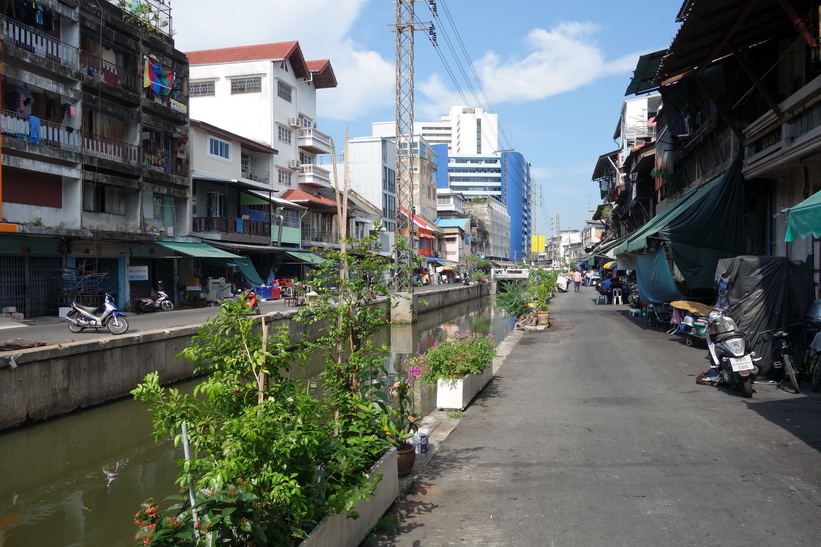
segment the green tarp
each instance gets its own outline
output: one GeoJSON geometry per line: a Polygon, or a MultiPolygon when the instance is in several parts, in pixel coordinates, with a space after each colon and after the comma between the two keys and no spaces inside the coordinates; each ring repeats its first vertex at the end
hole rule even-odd
{"type": "Polygon", "coordinates": [[[741,254],[744,250],[743,229],[744,199],[743,179],[741,175],[741,156],[739,155],[723,175],[688,193],[630,236],[613,251],[618,255],[647,248],[647,238],[654,237],[663,241],[670,249],[674,261],[690,288],[712,288],[715,269],[719,259],[728,258],[741,254]]]}
{"type": "Polygon", "coordinates": [[[814,194],[804,201],[788,210],[787,227],[785,241],[790,242],[805,238],[810,235],[816,238],[821,237],[821,191],[814,194]]]}
{"type": "Polygon", "coordinates": [[[240,271],[247,280],[254,286],[260,286],[264,284],[262,279],[259,275],[249,257],[242,257],[242,258],[233,260],[232,262],[240,271]]]}

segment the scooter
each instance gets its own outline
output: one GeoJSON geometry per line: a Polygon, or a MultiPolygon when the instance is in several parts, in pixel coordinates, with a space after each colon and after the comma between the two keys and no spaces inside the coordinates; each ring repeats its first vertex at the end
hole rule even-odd
{"type": "Polygon", "coordinates": [[[124,314],[120,312],[110,294],[105,295],[104,305],[97,308],[84,306],[80,305],[75,302],[71,302],[71,309],[65,317],[68,322],[68,328],[73,333],[79,333],[88,328],[99,330],[106,327],[112,334],[117,335],[123,334],[127,331],[129,326],[124,314]]]}
{"type": "Polygon", "coordinates": [[[751,351],[743,333],[738,328],[733,319],[725,315],[724,309],[710,311],[707,320],[707,326],[705,334],[711,365],[717,372],[721,380],[728,385],[735,385],[740,387],[744,397],[751,398],[753,393],[752,383],[759,373],[759,367],[753,362],[761,359],[755,357],[755,352],[751,351]]]}
{"type": "Polygon", "coordinates": [[[160,311],[171,311],[174,309],[174,305],[170,298],[163,290],[163,284],[161,280],[158,284],[158,289],[156,299],[145,297],[137,297],[132,299],[131,304],[135,312],[142,313],[160,311]]]}
{"type": "Polygon", "coordinates": [[[242,298],[244,298],[244,305],[248,308],[247,311],[260,315],[261,311],[259,304],[259,300],[256,293],[253,289],[248,289],[243,295],[239,297],[235,296],[224,299],[223,302],[230,301],[234,302],[238,301],[242,298]]]}

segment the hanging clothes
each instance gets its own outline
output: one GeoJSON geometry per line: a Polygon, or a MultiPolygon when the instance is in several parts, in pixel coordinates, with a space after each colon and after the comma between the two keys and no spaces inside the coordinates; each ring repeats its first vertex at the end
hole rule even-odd
{"type": "Polygon", "coordinates": [[[39,118],[35,116],[29,116],[30,129],[29,138],[30,142],[35,143],[39,143],[40,139],[41,127],[39,118]]]}

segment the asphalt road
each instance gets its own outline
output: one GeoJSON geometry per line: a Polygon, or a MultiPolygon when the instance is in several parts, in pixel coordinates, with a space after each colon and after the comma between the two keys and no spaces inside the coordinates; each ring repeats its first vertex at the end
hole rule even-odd
{"type": "Polygon", "coordinates": [[[423,546],[457,545],[496,546],[655,546],[818,545],[821,539],[821,395],[793,394],[772,385],[756,385],[753,399],[743,399],[737,391],[695,384],[695,376],[707,368],[705,346],[687,347],[682,340],[627,314],[627,306],[595,305],[595,290],[584,287],[580,293],[561,293],[554,298],[549,332],[524,334],[500,367],[496,377],[468,408],[454,430],[436,448],[434,456],[418,478],[416,489],[395,504],[391,512],[400,516],[397,532],[376,537],[368,545],[423,546]]]}

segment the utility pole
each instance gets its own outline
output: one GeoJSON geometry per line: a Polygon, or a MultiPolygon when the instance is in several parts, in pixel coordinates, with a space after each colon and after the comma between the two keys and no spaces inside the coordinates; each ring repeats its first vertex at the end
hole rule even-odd
{"type": "MultiPolygon", "coordinates": [[[[396,168],[396,215],[395,234],[397,243],[402,239],[405,244],[399,245],[395,253],[395,280],[394,287],[397,294],[397,304],[392,310],[393,320],[413,322],[410,295],[413,291],[412,267],[415,254],[413,232],[413,215],[415,211],[413,193],[413,177],[414,75],[414,34],[416,30],[427,30],[435,46],[435,32],[432,23],[419,23],[415,21],[414,4],[415,0],[396,0],[395,91],[396,97],[395,114],[396,168]]],[[[431,0],[429,4],[432,12],[436,13],[435,1],[431,0]]]]}

